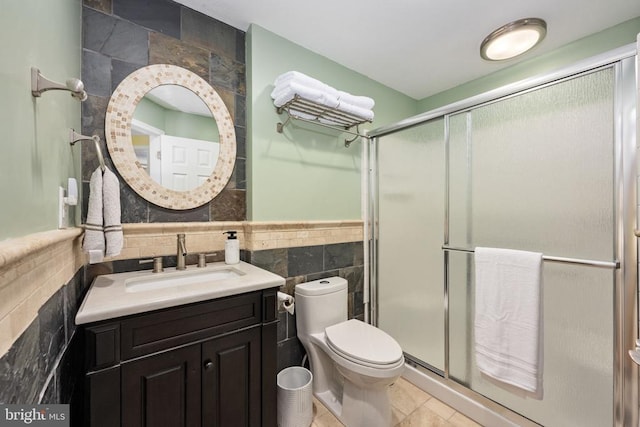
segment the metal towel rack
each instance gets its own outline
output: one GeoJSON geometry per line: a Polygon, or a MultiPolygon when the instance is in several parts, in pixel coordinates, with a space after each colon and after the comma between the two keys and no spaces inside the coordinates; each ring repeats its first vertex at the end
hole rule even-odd
{"type": "Polygon", "coordinates": [[[94,142],[97,155],[99,161],[100,169],[104,172],[106,168],[103,155],[100,146],[100,137],[96,135],[90,136],[86,136],[78,133],[73,129],[69,129],[69,141],[71,146],[74,146],[76,142],[85,140],[89,140],[94,142]]]}
{"type": "Polygon", "coordinates": [[[292,119],[321,126],[339,131],[348,133],[355,136],[350,140],[345,139],[345,147],[349,147],[352,142],[359,137],[367,137],[366,135],[359,132],[359,125],[367,122],[371,123],[371,120],[364,119],[355,115],[308,100],[295,95],[292,99],[283,105],[277,108],[277,113],[281,114],[286,111],[288,118],[283,122],[277,123],[277,132],[282,133],[285,125],[292,119]],[[349,129],[355,126],[357,130],[354,132],[349,129]],[[306,115],[312,118],[303,118],[300,114],[306,115]]]}
{"type": "MultiPolygon", "coordinates": [[[[561,257],[543,255],[543,261],[562,263],[581,265],[584,265],[601,268],[618,269],[620,268],[620,262],[618,261],[613,262],[581,259],[561,257]]],[[[456,251],[461,252],[474,253],[476,249],[455,247],[444,245],[443,244],[442,249],[446,251],[456,251]]]]}

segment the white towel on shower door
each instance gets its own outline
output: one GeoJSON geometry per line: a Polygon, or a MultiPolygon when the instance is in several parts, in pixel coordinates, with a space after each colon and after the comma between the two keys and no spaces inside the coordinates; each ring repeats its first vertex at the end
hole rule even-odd
{"type": "Polygon", "coordinates": [[[484,374],[501,382],[520,388],[538,398],[542,396],[542,253],[478,247],[475,251],[475,319],[474,323],[476,364],[479,370],[484,374]]]}

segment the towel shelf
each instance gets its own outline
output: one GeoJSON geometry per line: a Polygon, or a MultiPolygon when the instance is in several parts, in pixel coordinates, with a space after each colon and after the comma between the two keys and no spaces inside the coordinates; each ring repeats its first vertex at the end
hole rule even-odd
{"type": "Polygon", "coordinates": [[[291,120],[296,120],[321,126],[348,133],[355,136],[350,140],[345,140],[345,147],[349,147],[354,140],[359,137],[367,138],[367,135],[359,133],[359,125],[365,123],[371,123],[371,120],[364,119],[355,115],[308,100],[296,95],[292,99],[280,107],[276,107],[278,114],[287,113],[287,119],[283,122],[277,123],[277,129],[278,133],[282,133],[285,125],[291,120]],[[349,129],[356,127],[356,132],[349,129]]]}
{"type": "MultiPolygon", "coordinates": [[[[611,262],[607,261],[602,261],[581,259],[561,257],[543,255],[543,261],[553,262],[573,264],[590,266],[594,267],[603,268],[616,269],[620,268],[620,262],[618,261],[611,262]]],[[[444,245],[443,244],[442,249],[446,251],[454,251],[471,253],[475,252],[476,249],[455,247],[444,245]]]]}

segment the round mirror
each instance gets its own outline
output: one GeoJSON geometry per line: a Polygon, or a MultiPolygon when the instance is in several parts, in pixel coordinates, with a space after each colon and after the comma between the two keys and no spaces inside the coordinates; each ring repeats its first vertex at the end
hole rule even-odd
{"type": "Polygon", "coordinates": [[[169,209],[190,209],[206,203],[215,197],[225,186],[233,171],[236,150],[235,133],[230,115],[220,97],[208,83],[194,73],[177,66],[161,64],[144,67],[136,71],[123,80],[114,92],[108,105],[105,127],[107,144],[113,163],[131,188],[148,201],[169,209]]]}

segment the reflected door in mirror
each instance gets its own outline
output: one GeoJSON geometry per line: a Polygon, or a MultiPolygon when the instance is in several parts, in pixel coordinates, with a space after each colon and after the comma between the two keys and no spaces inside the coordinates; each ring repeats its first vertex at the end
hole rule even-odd
{"type": "Polygon", "coordinates": [[[187,191],[202,185],[211,175],[218,159],[219,149],[219,134],[217,125],[209,109],[202,99],[190,90],[178,85],[167,84],[156,87],[147,93],[136,106],[132,124],[132,143],[138,160],[153,180],[166,188],[177,191],[187,191]]]}
{"type": "Polygon", "coordinates": [[[152,178],[163,186],[178,191],[188,190],[204,184],[211,174],[218,158],[219,150],[219,143],[165,135],[161,135],[160,140],[160,148],[154,151],[160,154],[159,161],[156,156],[152,156],[150,173],[152,178]]]}

